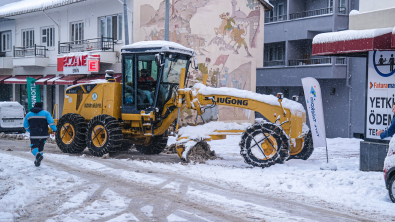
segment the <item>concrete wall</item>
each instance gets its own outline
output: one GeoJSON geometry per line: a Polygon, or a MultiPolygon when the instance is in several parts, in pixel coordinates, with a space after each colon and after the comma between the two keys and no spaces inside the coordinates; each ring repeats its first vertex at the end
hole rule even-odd
{"type": "Polygon", "coordinates": [[[395,1],[391,0],[359,0],[359,11],[362,13],[376,11],[392,8],[395,8],[395,1]]]}
{"type": "Polygon", "coordinates": [[[367,85],[366,78],[366,58],[350,58],[349,60],[351,80],[350,81],[352,88],[351,95],[351,124],[352,122],[351,128],[351,132],[353,136],[356,133],[360,134],[364,134],[365,121],[365,117],[366,89],[367,85]]]}
{"type": "MultiPolygon", "coordinates": [[[[354,15],[350,15],[349,22],[349,26],[351,30],[359,30],[368,29],[383,28],[394,27],[395,25],[395,20],[393,19],[392,19],[395,12],[395,6],[392,6],[395,2],[395,1],[390,1],[394,3],[390,4],[388,4],[392,7],[390,7],[376,11],[367,11],[366,13],[362,13],[354,15]]],[[[371,1],[375,3],[378,1],[371,1]]]]}
{"type": "MultiPolygon", "coordinates": [[[[324,117],[326,126],[326,133],[328,138],[341,137],[348,137],[348,128],[347,130],[348,122],[348,91],[345,80],[335,79],[323,79],[317,81],[319,81],[321,87],[323,98],[324,117]],[[334,95],[330,95],[334,87],[336,89],[336,93],[334,95]]],[[[285,98],[292,99],[293,94],[299,96],[299,101],[304,107],[306,110],[306,105],[302,86],[271,86],[263,87],[257,86],[257,92],[264,94],[270,94],[275,95],[280,92],[283,93],[285,98]]],[[[257,114],[257,118],[262,116],[257,114]]]]}

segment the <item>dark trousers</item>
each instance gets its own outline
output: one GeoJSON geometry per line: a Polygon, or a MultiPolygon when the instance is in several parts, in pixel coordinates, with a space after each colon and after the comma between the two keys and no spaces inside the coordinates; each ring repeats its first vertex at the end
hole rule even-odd
{"type": "Polygon", "coordinates": [[[30,139],[31,141],[31,150],[33,154],[34,155],[36,154],[34,153],[33,152],[33,150],[37,148],[38,150],[38,152],[43,152],[45,141],[46,143],[46,138],[44,139],[30,139]]]}

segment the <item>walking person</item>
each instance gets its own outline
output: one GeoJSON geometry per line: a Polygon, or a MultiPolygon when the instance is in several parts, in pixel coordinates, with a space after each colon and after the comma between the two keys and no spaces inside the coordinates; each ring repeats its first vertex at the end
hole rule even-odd
{"type": "Polygon", "coordinates": [[[46,140],[49,136],[48,130],[49,132],[48,124],[55,133],[57,129],[53,119],[50,113],[42,109],[44,103],[40,102],[36,102],[34,106],[26,116],[24,120],[24,127],[26,131],[30,132],[31,147],[31,151],[35,158],[34,165],[39,168],[41,162],[43,159],[43,151],[46,140]]]}
{"type": "MultiPolygon", "coordinates": [[[[389,126],[387,130],[383,131],[384,130],[377,130],[376,135],[380,136],[381,139],[383,139],[387,137],[392,137],[395,133],[395,119],[394,117],[390,126],[389,126]]],[[[392,111],[395,115],[395,104],[393,104],[392,111]]]]}

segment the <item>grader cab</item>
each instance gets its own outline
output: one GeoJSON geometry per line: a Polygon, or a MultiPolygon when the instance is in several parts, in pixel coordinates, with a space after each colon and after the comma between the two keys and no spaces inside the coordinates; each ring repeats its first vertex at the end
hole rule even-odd
{"type": "MultiPolygon", "coordinates": [[[[177,131],[181,107],[196,110],[198,115],[202,114],[206,108],[221,105],[243,108],[259,112],[266,117],[267,121],[259,122],[248,128],[243,135],[240,143],[241,153],[247,163],[256,166],[266,167],[276,163],[285,161],[288,157],[307,159],[313,151],[311,133],[307,133],[304,126],[306,121],[304,108],[299,103],[289,100],[283,102],[282,98],[265,95],[261,95],[242,90],[207,87],[203,84],[196,84],[191,88],[185,88],[186,76],[190,68],[197,69],[197,65],[194,51],[176,43],[161,41],[149,41],[136,43],[122,47],[122,83],[115,82],[111,76],[111,72],[106,74],[106,80],[101,83],[84,84],[71,86],[66,90],[62,116],[57,122],[56,143],[62,151],[68,153],[80,153],[87,147],[93,155],[100,156],[112,152],[127,150],[134,144],[137,150],[144,154],[158,154],[163,151],[167,144],[169,128],[173,122],[177,122],[177,131]]],[[[183,150],[181,145],[178,149],[181,158],[183,150]]]]}

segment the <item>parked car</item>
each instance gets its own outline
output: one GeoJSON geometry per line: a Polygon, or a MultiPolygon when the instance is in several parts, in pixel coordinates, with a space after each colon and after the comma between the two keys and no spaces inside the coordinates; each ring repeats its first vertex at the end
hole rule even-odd
{"type": "Polygon", "coordinates": [[[388,152],[384,163],[384,176],[386,187],[388,190],[391,201],[395,203],[395,135],[391,140],[389,146],[388,152]]]}
{"type": "Polygon", "coordinates": [[[23,106],[20,103],[16,102],[0,102],[0,132],[13,132],[24,133],[25,131],[24,127],[23,126],[23,122],[25,115],[25,110],[23,106]]]}

